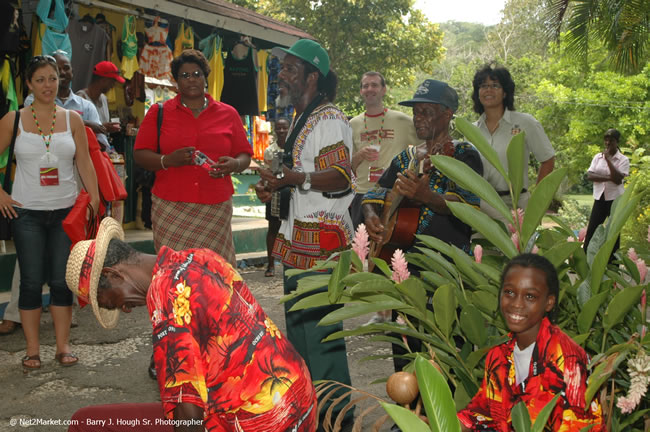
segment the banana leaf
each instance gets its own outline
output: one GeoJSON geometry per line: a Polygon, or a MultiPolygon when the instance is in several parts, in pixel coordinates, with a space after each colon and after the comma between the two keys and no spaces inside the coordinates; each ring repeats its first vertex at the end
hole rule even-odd
{"type": "Polygon", "coordinates": [[[559,186],[566,176],[567,168],[560,168],[552,172],[541,180],[534,190],[528,202],[523,221],[520,236],[520,240],[523,244],[527,244],[541,222],[559,186]]]}
{"type": "Polygon", "coordinates": [[[500,250],[510,259],[519,254],[517,249],[510,239],[501,229],[498,222],[495,221],[487,215],[467,204],[458,202],[452,202],[448,201],[447,205],[453,214],[459,219],[472,227],[480,233],[500,250]]]}
{"type": "MultiPolygon", "coordinates": [[[[456,414],[456,409],[451,392],[445,378],[431,363],[422,356],[418,356],[415,361],[416,374],[418,381],[420,392],[431,430],[435,432],[460,432],[460,424],[456,414]]],[[[412,429],[402,429],[410,431],[412,429]]]]}
{"type": "Polygon", "coordinates": [[[523,181],[524,175],[527,175],[528,161],[524,160],[525,133],[523,131],[512,137],[506,151],[508,163],[508,174],[510,182],[512,198],[512,203],[518,203],[520,194],[523,187],[523,181]]]}

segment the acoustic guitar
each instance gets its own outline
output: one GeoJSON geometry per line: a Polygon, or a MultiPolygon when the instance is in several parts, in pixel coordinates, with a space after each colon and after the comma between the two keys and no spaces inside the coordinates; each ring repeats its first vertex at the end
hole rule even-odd
{"type": "MultiPolygon", "coordinates": [[[[377,257],[389,262],[396,249],[407,250],[414,244],[420,211],[420,206],[407,199],[393,187],[387,194],[380,219],[382,224],[385,228],[380,242],[370,241],[369,252],[369,258],[377,257]]],[[[407,169],[419,175],[423,173],[423,165],[427,150],[411,145],[407,150],[410,161],[407,169]]],[[[369,259],[368,264],[368,271],[372,271],[375,263],[369,259]]]]}

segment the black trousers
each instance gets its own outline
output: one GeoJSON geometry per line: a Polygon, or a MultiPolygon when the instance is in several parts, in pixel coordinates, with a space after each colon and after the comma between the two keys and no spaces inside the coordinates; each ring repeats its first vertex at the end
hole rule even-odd
{"type": "MultiPolygon", "coordinates": [[[[599,199],[595,200],[592,209],[589,222],[583,247],[586,252],[590,241],[599,225],[603,224],[606,218],[610,216],[611,208],[613,201],[606,201],[603,193],[599,199]]],[[[610,257],[610,262],[613,256],[613,255],[618,249],[620,245],[620,236],[619,236],[612,251],[612,257],[610,257]]]]}

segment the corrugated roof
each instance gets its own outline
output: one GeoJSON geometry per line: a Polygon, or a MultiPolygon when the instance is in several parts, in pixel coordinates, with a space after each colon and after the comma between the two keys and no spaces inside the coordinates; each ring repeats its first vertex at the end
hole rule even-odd
{"type": "Polygon", "coordinates": [[[224,0],[166,0],[174,3],[195,9],[203,10],[209,12],[236,20],[243,21],[269,30],[278,32],[293,36],[298,39],[300,38],[315,39],[313,36],[296,27],[268,17],[224,0]]]}

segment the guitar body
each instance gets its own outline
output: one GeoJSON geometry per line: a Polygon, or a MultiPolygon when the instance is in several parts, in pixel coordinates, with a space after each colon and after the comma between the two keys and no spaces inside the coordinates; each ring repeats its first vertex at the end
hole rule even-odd
{"type": "MultiPolygon", "coordinates": [[[[377,257],[389,262],[396,249],[408,250],[414,244],[420,211],[420,207],[404,206],[400,206],[383,226],[385,226],[384,237],[381,243],[371,242],[369,255],[372,257],[377,257]]],[[[373,263],[369,261],[369,270],[373,263]]]]}

